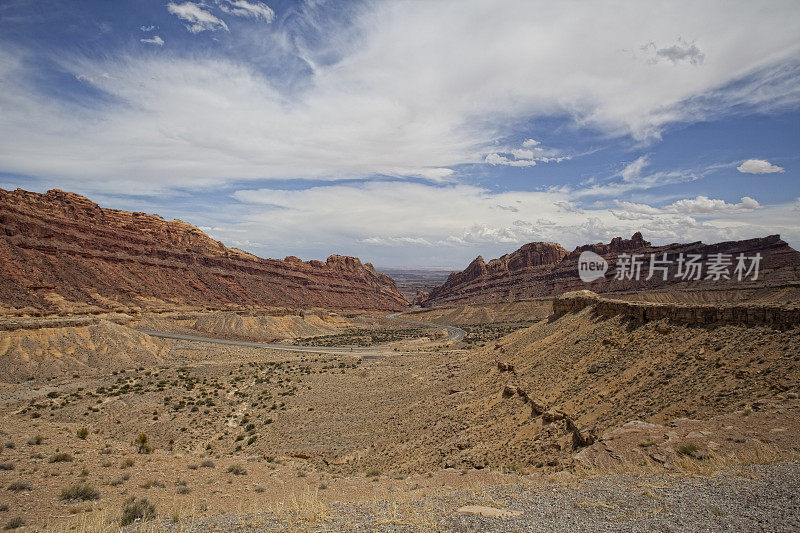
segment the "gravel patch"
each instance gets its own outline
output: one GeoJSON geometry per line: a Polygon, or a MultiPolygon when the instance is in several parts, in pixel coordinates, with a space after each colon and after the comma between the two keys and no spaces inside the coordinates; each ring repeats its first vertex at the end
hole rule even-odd
{"type": "MultiPolygon", "coordinates": [[[[522,478],[520,483],[485,487],[477,492],[457,490],[417,499],[384,500],[358,504],[332,503],[321,521],[309,521],[298,515],[293,520],[271,514],[255,515],[222,515],[196,519],[189,528],[184,523],[180,531],[228,531],[241,532],[295,529],[313,531],[404,532],[432,530],[460,532],[641,531],[800,531],[800,462],[746,467],[709,477],[682,477],[659,475],[612,475],[561,482],[546,481],[540,478],[522,478]],[[523,511],[518,517],[497,518],[456,514],[456,510],[465,505],[479,505],[523,511]]],[[[164,531],[177,530],[179,525],[164,523],[164,531]]]]}

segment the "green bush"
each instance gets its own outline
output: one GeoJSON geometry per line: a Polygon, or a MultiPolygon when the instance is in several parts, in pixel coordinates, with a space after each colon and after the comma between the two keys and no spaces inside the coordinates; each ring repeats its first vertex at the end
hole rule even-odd
{"type": "Polygon", "coordinates": [[[81,427],[76,433],[77,437],[83,440],[84,440],[88,437],[89,431],[86,427],[81,427]]]}

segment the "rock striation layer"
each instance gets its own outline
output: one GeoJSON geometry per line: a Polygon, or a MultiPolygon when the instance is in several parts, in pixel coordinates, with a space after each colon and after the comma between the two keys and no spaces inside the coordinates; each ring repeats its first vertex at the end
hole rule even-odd
{"type": "Polygon", "coordinates": [[[732,324],[743,325],[763,325],[778,329],[785,329],[800,326],[800,307],[757,305],[693,305],[669,303],[633,302],[603,298],[588,290],[583,290],[563,294],[553,300],[553,314],[558,317],[568,313],[581,311],[586,308],[593,308],[594,313],[604,317],[621,316],[639,322],[663,320],[695,326],[732,324]]]}
{"type": "Polygon", "coordinates": [[[475,304],[507,302],[533,298],[545,298],[576,290],[589,289],[598,293],[634,291],[715,289],[748,290],[770,286],[800,285],[800,255],[777,235],[760,238],[707,245],[701,242],[652,246],[638,231],[630,239],[614,238],[611,242],[585,245],[568,252],[558,244],[537,242],[524,245],[519,250],[488,262],[479,256],[463,271],[451,274],[445,283],[435,288],[426,296],[415,299],[415,303],[425,307],[452,304],[475,304]],[[748,257],[761,255],[758,280],[752,280],[752,275],[740,281],[736,279],[714,281],[705,279],[705,270],[701,280],[685,280],[677,274],[677,257],[681,254],[700,254],[705,264],[713,254],[731,254],[735,267],[735,257],[742,252],[748,257]],[[585,283],[578,277],[578,259],[583,251],[590,251],[603,257],[610,265],[604,276],[590,283],[585,283]],[[617,279],[615,265],[620,254],[640,254],[643,262],[639,279],[617,279]],[[665,281],[660,270],[648,281],[650,254],[660,259],[665,253],[672,262],[665,281]]]}
{"type": "Polygon", "coordinates": [[[325,261],[305,261],[289,256],[285,260],[263,259],[213,240],[195,226],[179,220],[168,221],[157,215],[102,208],[83,196],[55,189],[42,194],[21,190],[7,191],[0,189],[0,305],[6,314],[132,312],[183,309],[231,309],[275,306],[399,310],[409,305],[390,277],[376,272],[370,263],[362,264],[358,258],[332,255],[325,261]]]}

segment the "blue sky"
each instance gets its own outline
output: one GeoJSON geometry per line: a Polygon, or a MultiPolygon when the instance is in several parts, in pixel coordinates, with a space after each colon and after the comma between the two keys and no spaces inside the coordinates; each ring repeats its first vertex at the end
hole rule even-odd
{"type": "Polygon", "coordinates": [[[241,0],[171,1],[3,1],[0,5],[0,187],[43,191],[55,187],[84,194],[106,207],[152,212],[194,223],[219,240],[265,257],[326,258],[331,252],[355,255],[381,266],[437,266],[463,268],[474,256],[495,257],[532,241],[556,241],[569,248],[641,231],[653,243],[732,240],[779,233],[796,248],[800,247],[800,40],[800,8],[796,2],[477,2],[288,2],[241,0]]]}

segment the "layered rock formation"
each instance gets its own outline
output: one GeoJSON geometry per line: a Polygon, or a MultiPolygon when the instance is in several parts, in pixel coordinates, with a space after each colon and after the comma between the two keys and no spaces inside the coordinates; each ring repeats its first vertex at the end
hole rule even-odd
{"type": "Polygon", "coordinates": [[[228,248],[190,224],[177,220],[168,221],[156,215],[102,208],[88,199],[77,194],[54,190],[41,194],[21,190],[7,191],[0,189],[0,304],[6,314],[130,312],[179,309],[230,309],[276,306],[395,310],[407,307],[407,301],[397,290],[392,279],[356,258],[332,255],[325,261],[302,261],[294,256],[281,260],[260,258],[238,249],[228,248]]]}
{"type": "Polygon", "coordinates": [[[750,290],[767,286],[800,285],[800,254],[775,235],[762,238],[707,245],[699,242],[653,246],[637,232],[630,239],[614,238],[609,244],[600,243],[581,246],[570,252],[554,243],[529,243],[512,253],[486,263],[480,255],[464,271],[452,274],[447,281],[416,302],[425,307],[447,304],[506,302],[537,297],[546,297],[588,288],[597,293],[670,289],[692,290],[701,289],[750,290]],[[744,253],[749,258],[758,253],[761,257],[758,279],[752,280],[752,274],[740,281],[733,275],[732,279],[706,280],[705,269],[700,280],[686,280],[677,273],[679,255],[699,254],[706,264],[711,256],[719,253],[732,255],[733,261],[729,271],[733,273],[737,254],[744,253]],[[578,276],[578,259],[583,251],[592,251],[608,261],[609,267],[604,276],[590,283],[583,283],[578,276]],[[641,274],[638,279],[617,279],[615,265],[620,254],[641,254],[641,274]],[[662,258],[665,253],[671,262],[665,281],[660,270],[648,281],[650,255],[662,258]]]}
{"type": "Polygon", "coordinates": [[[800,324],[800,306],[745,305],[691,305],[670,303],[632,302],[603,298],[591,291],[583,290],[563,294],[553,300],[552,308],[554,316],[561,316],[567,313],[580,311],[591,306],[597,315],[606,317],[620,316],[640,322],[663,320],[696,326],[714,324],[763,325],[778,329],[792,328],[800,324]]]}

